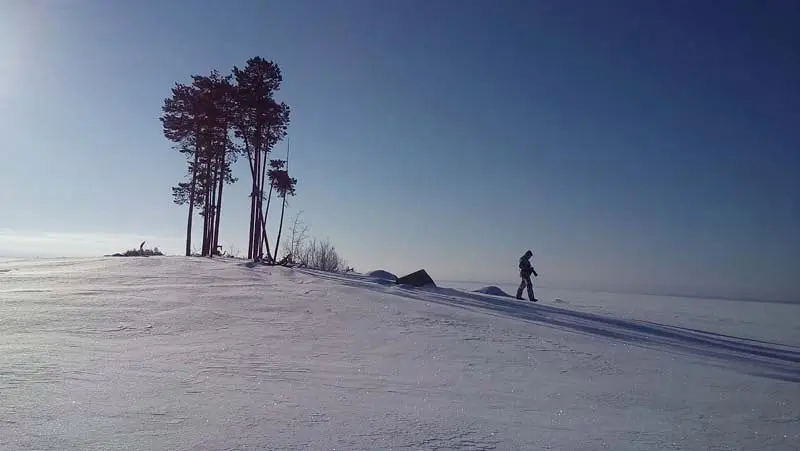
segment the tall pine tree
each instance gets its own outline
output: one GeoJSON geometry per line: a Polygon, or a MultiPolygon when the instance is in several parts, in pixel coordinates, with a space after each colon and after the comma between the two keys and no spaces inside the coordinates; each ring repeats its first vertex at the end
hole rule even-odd
{"type": "Polygon", "coordinates": [[[184,182],[173,188],[174,201],[179,204],[189,203],[187,224],[186,255],[191,255],[192,220],[194,208],[198,207],[204,219],[202,255],[212,256],[218,245],[222,191],[223,184],[236,182],[231,172],[231,166],[236,157],[230,136],[233,101],[230,76],[222,76],[214,70],[209,76],[192,76],[192,85],[177,84],[172,90],[172,97],[165,99],[162,109],[163,115],[161,119],[164,135],[175,143],[178,150],[189,156],[189,182],[184,182]]]}
{"type": "MultiPolygon", "coordinates": [[[[235,109],[232,117],[236,136],[241,140],[240,152],[247,156],[251,175],[251,206],[248,245],[248,258],[256,260],[264,260],[264,247],[266,243],[266,221],[263,208],[264,192],[269,154],[276,143],[285,136],[289,121],[289,107],[284,103],[278,103],[274,98],[275,93],[279,90],[282,79],[281,72],[277,64],[259,57],[248,59],[246,66],[242,69],[233,67],[233,76],[235,80],[234,97],[235,109]]],[[[266,259],[270,262],[273,258],[267,248],[266,259]]]]}

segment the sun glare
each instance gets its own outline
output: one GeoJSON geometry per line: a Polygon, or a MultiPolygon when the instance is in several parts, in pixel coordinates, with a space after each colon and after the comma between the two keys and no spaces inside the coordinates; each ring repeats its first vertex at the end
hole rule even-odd
{"type": "Polygon", "coordinates": [[[37,19],[42,16],[36,7],[36,3],[28,2],[11,2],[13,3],[0,6],[0,99],[8,99],[14,92],[16,84],[21,82],[25,70],[26,62],[35,50],[34,42],[40,29],[37,19]]]}
{"type": "Polygon", "coordinates": [[[11,92],[11,88],[13,80],[13,73],[17,58],[15,54],[16,44],[14,40],[13,30],[4,23],[0,27],[0,98],[6,98],[11,92]]]}
{"type": "Polygon", "coordinates": [[[17,78],[21,63],[22,44],[23,38],[20,28],[23,25],[14,19],[20,14],[3,14],[0,18],[0,99],[8,98],[12,93],[14,83],[17,78]]]}

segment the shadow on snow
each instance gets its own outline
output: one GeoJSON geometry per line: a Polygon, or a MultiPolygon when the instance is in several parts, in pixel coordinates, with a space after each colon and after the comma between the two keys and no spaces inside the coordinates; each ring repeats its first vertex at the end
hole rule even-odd
{"type": "Polygon", "coordinates": [[[638,346],[668,350],[715,359],[750,374],[791,382],[800,382],[800,348],[769,342],[646,321],[620,319],[598,314],[583,312],[478,293],[445,288],[409,288],[399,286],[390,281],[366,278],[355,275],[336,275],[304,270],[297,270],[311,275],[336,281],[345,285],[402,296],[408,298],[507,317],[597,337],[603,337],[638,346]]]}

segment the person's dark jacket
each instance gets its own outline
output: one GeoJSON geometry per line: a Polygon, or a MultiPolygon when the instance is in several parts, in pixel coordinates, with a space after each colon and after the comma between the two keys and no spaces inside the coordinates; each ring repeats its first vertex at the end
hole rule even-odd
{"type": "Polygon", "coordinates": [[[520,273],[520,277],[525,278],[529,278],[532,274],[538,277],[538,275],[532,266],[529,257],[524,256],[520,258],[519,263],[520,273]]]}

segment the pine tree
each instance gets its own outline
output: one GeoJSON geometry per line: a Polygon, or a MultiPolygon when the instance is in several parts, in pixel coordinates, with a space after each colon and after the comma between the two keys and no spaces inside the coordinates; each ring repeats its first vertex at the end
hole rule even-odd
{"type": "Polygon", "coordinates": [[[202,255],[213,256],[218,241],[223,184],[236,182],[231,173],[231,165],[235,160],[236,155],[229,135],[233,104],[230,76],[223,77],[214,70],[209,76],[192,76],[193,81],[190,86],[178,84],[172,89],[172,97],[165,99],[161,120],[165,136],[172,141],[181,152],[191,156],[189,167],[190,182],[178,184],[173,190],[174,201],[179,204],[189,203],[187,226],[186,255],[190,255],[191,249],[192,216],[195,207],[200,208],[200,213],[204,218],[202,255]]]}
{"type": "Polygon", "coordinates": [[[279,247],[282,229],[285,210],[287,200],[286,197],[295,195],[295,188],[297,180],[288,175],[288,170],[282,169],[277,172],[276,176],[275,187],[278,197],[282,199],[282,204],[280,220],[277,238],[275,246],[276,252],[279,247]]]}
{"type": "MultiPolygon", "coordinates": [[[[264,257],[264,247],[267,243],[266,236],[266,216],[263,208],[264,190],[270,153],[275,144],[285,136],[289,121],[289,107],[284,103],[277,103],[273,97],[278,90],[282,81],[282,75],[277,64],[259,57],[248,59],[246,66],[242,69],[233,67],[233,76],[235,80],[234,95],[235,107],[232,116],[236,137],[241,140],[240,152],[248,157],[251,176],[251,207],[248,246],[248,258],[261,261],[264,257]]],[[[267,244],[267,260],[271,261],[272,257],[267,244]]]]}

